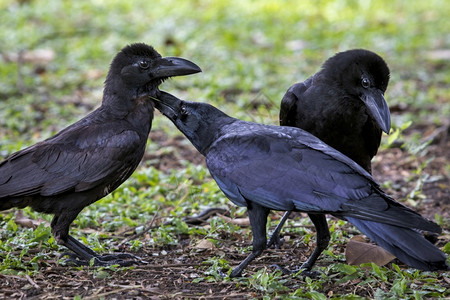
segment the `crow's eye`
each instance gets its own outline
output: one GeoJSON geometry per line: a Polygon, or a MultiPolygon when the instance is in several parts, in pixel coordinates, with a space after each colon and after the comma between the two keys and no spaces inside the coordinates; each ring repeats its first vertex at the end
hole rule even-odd
{"type": "Polygon", "coordinates": [[[183,115],[184,116],[188,114],[187,109],[185,106],[181,106],[180,111],[182,116],[183,115]]]}
{"type": "Polygon", "coordinates": [[[361,79],[361,85],[365,88],[369,88],[370,86],[370,80],[368,78],[364,77],[361,79]]]}
{"type": "Polygon", "coordinates": [[[145,70],[149,68],[150,66],[149,62],[147,61],[141,61],[140,60],[139,65],[140,68],[145,70]]]}

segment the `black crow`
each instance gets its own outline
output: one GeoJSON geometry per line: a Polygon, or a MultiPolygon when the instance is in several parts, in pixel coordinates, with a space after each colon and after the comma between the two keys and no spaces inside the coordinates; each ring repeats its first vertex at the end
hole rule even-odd
{"type": "MultiPolygon", "coordinates": [[[[320,71],[303,82],[297,83],[290,87],[281,101],[280,117],[280,125],[298,127],[311,133],[329,145],[352,159],[371,174],[371,160],[376,154],[381,141],[382,131],[389,133],[390,127],[390,112],[384,96],[389,80],[389,68],[383,59],[378,55],[370,51],[362,49],[355,49],[336,54],[325,62],[320,71]]],[[[318,215],[310,215],[311,219],[316,226],[317,233],[318,247],[325,249],[328,245],[329,235],[325,217],[318,215]],[[326,231],[319,231],[322,227],[326,231]]],[[[279,248],[279,233],[290,212],[286,212],[268,242],[268,246],[274,245],[279,248]]]]}
{"type": "Polygon", "coordinates": [[[290,87],[281,101],[280,117],[280,125],[298,127],[311,133],[332,147],[349,157],[370,173],[371,169],[371,160],[377,152],[381,139],[382,131],[389,133],[391,121],[389,109],[384,97],[389,80],[389,68],[383,59],[371,51],[360,49],[356,49],[338,53],[327,60],[320,71],[303,82],[297,83],[290,87]]]}
{"type": "Polygon", "coordinates": [[[111,193],[133,173],[143,156],[154,113],[154,103],[148,96],[155,96],[159,93],[158,86],[168,77],[192,74],[202,71],[197,65],[185,59],[174,57],[163,58],[152,47],[142,43],[125,46],[113,59],[105,83],[102,105],[85,117],[61,131],[54,136],[27,148],[12,154],[0,163],[0,211],[16,207],[22,208],[28,206],[39,212],[55,214],[51,224],[52,232],[57,242],[74,252],[82,263],[94,258],[95,265],[121,264],[126,265],[130,263],[120,258],[131,257],[126,255],[99,255],[69,235],[69,226],[81,211],[85,207],[111,193]]]}
{"type": "MultiPolygon", "coordinates": [[[[226,196],[237,205],[247,207],[253,234],[253,249],[251,254],[237,267],[231,273],[232,277],[240,276],[244,268],[266,248],[266,222],[270,210],[288,210],[306,212],[312,215],[330,214],[350,222],[370,238],[409,266],[424,270],[447,270],[446,255],[423,237],[420,231],[441,232],[441,228],[437,224],[425,219],[417,213],[396,201],[382,191],[370,174],[353,161],[311,134],[299,128],[265,125],[242,121],[231,117],[209,104],[183,101],[162,91],[155,103],[155,107],[168,117],[206,159],[207,166],[212,176],[226,196]]],[[[310,270],[321,252],[315,251],[300,268],[310,270]]]]}

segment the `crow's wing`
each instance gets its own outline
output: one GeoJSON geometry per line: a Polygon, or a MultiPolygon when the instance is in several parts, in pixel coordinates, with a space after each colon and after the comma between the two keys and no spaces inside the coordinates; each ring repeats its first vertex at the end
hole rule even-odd
{"type": "Polygon", "coordinates": [[[308,212],[330,213],[342,217],[353,217],[405,227],[410,227],[432,231],[440,230],[439,226],[422,218],[421,216],[382,193],[370,175],[354,162],[308,133],[294,128],[270,126],[254,126],[249,130],[242,130],[243,121],[239,130],[225,135],[215,141],[205,158],[211,174],[225,194],[237,205],[246,206],[246,200],[256,202],[273,210],[298,210],[308,212]]]}
{"type": "Polygon", "coordinates": [[[36,195],[47,196],[57,195],[66,191],[85,191],[103,184],[110,191],[126,179],[136,167],[142,156],[145,143],[136,132],[130,129],[119,130],[113,124],[91,124],[87,126],[69,128],[52,138],[15,153],[0,163],[0,198],[30,196],[36,195]]]}
{"type": "Polygon", "coordinates": [[[299,104],[301,105],[303,95],[310,86],[313,80],[309,79],[304,82],[300,82],[293,85],[288,89],[282,99],[280,107],[280,112],[279,117],[280,125],[285,126],[296,126],[298,115],[299,104]]]}

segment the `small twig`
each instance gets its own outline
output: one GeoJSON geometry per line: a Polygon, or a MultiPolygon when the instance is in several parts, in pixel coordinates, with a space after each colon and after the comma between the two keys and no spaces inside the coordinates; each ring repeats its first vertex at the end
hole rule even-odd
{"type": "Polygon", "coordinates": [[[40,288],[30,277],[27,273],[25,276],[28,281],[34,288],[39,290],[40,288]]]}
{"type": "Polygon", "coordinates": [[[427,137],[424,140],[424,142],[427,142],[431,140],[432,143],[439,143],[439,146],[444,147],[448,137],[449,127],[450,127],[450,123],[445,123],[444,125],[437,128],[427,137]]]}
{"type": "Polygon", "coordinates": [[[221,208],[208,208],[197,215],[193,217],[187,216],[182,219],[186,224],[191,225],[200,225],[209,223],[207,221],[209,218],[217,215],[218,216],[226,215],[227,217],[231,214],[228,210],[221,208]]]}
{"type": "Polygon", "coordinates": [[[127,287],[102,293],[100,294],[96,294],[92,296],[82,298],[85,299],[99,299],[112,294],[119,294],[122,292],[133,289],[136,289],[136,287],[141,287],[139,286],[131,286],[127,287]]]}
{"type": "Polygon", "coordinates": [[[246,218],[231,218],[218,213],[217,216],[224,220],[227,223],[229,223],[243,227],[249,227],[250,225],[250,221],[248,217],[246,218]]]}
{"type": "Polygon", "coordinates": [[[10,275],[0,274],[0,278],[12,278],[17,280],[26,281],[27,279],[20,276],[10,275]]]}
{"type": "Polygon", "coordinates": [[[315,226],[314,225],[310,225],[307,224],[303,225],[286,225],[282,227],[284,228],[315,228],[315,226]]]}
{"type": "Polygon", "coordinates": [[[249,293],[245,293],[227,294],[223,294],[215,295],[217,294],[209,295],[202,295],[190,294],[186,293],[188,294],[181,294],[181,296],[186,297],[193,299],[219,299],[223,297],[223,299],[228,299],[226,298],[230,297],[230,299],[240,299],[238,298],[244,299],[248,297],[249,295],[249,293]]]}
{"type": "MultiPolygon", "coordinates": [[[[207,262],[203,261],[205,262],[193,263],[185,263],[165,264],[149,264],[140,266],[139,269],[150,269],[157,268],[155,269],[162,268],[166,268],[185,267],[192,267],[204,265],[211,265],[212,263],[207,262]]],[[[138,270],[137,268],[132,271],[134,271],[138,270]]]]}

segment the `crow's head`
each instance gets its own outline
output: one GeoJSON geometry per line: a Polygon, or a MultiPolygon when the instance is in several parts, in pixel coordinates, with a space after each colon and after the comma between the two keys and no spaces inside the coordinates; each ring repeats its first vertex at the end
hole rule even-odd
{"type": "Polygon", "coordinates": [[[390,114],[388,106],[384,98],[384,94],[387,88],[390,75],[388,66],[380,56],[370,51],[362,49],[348,50],[350,51],[341,52],[330,58],[322,65],[322,72],[326,78],[352,98],[358,98],[363,101],[369,114],[384,132],[389,133],[391,121],[390,120],[390,114]]]}
{"type": "Polygon", "coordinates": [[[168,57],[162,58],[160,54],[150,46],[143,43],[136,43],[124,47],[115,57],[112,62],[105,84],[105,93],[120,95],[125,93],[132,97],[153,96],[157,93],[159,85],[166,79],[173,76],[181,76],[201,72],[201,69],[195,64],[185,59],[176,57],[168,57]]]}
{"type": "Polygon", "coordinates": [[[158,99],[154,98],[155,106],[158,110],[171,120],[176,126],[191,142],[201,154],[206,155],[210,146],[215,139],[218,132],[223,126],[234,121],[235,120],[213,106],[207,103],[183,101],[168,93],[161,91],[158,96],[158,99]]]}

